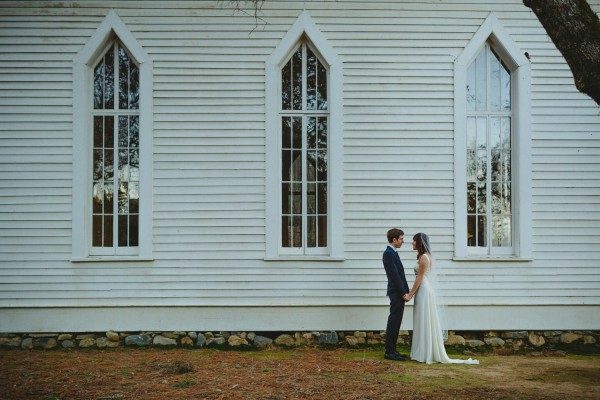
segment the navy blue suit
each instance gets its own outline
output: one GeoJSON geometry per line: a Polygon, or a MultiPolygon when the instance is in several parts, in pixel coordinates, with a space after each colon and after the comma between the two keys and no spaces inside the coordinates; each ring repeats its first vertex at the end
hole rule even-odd
{"type": "Polygon", "coordinates": [[[390,299],[390,313],[388,319],[386,330],[386,353],[390,354],[396,352],[396,344],[403,315],[405,302],[402,296],[410,291],[406,279],[402,263],[396,251],[389,246],[384,251],[382,260],[385,269],[388,281],[387,294],[390,299]]]}

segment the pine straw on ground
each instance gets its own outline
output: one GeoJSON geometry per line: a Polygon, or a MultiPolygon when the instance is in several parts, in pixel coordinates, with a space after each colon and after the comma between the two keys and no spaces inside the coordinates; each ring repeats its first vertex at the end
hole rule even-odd
{"type": "Polygon", "coordinates": [[[258,351],[224,351],[208,349],[138,349],[121,348],[106,350],[66,350],[40,351],[0,350],[0,398],[8,400],[56,400],[79,399],[111,400],[132,399],[154,400],[173,399],[378,399],[410,398],[415,399],[600,399],[600,356],[480,356],[481,365],[425,365],[410,361],[394,362],[383,359],[381,349],[341,349],[327,350],[312,348],[258,351]]]}

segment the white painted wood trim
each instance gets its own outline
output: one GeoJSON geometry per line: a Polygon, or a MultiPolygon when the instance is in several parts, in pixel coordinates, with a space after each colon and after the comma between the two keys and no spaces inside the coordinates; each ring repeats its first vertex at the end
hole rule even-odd
{"type": "MultiPolygon", "coordinates": [[[[297,307],[283,306],[259,307],[240,306],[236,307],[200,307],[196,306],[180,307],[117,307],[9,308],[0,309],[0,332],[100,332],[109,330],[126,331],[253,331],[278,330],[289,331],[336,330],[384,330],[390,306],[382,305],[352,306],[297,307]]],[[[599,319],[589,317],[600,313],[600,305],[567,306],[553,305],[533,305],[527,306],[448,306],[448,328],[454,330],[526,330],[600,329],[599,319]]],[[[408,305],[402,323],[402,329],[412,329],[412,305],[408,305]]]]}
{"type": "MultiPolygon", "coordinates": [[[[140,75],[140,167],[140,200],[139,225],[139,259],[152,259],[152,164],[153,113],[152,62],[148,56],[115,12],[111,10],[84,47],[74,58],[73,71],[73,156],[72,235],[72,261],[81,261],[90,256],[91,230],[91,204],[87,195],[90,184],[90,174],[92,162],[91,137],[89,130],[91,123],[92,96],[91,92],[92,82],[91,64],[103,49],[113,32],[126,47],[139,65],[140,75]]],[[[100,257],[94,256],[92,260],[105,259],[111,260],[112,256],[100,257]]]]}
{"type": "MultiPolygon", "coordinates": [[[[467,258],[466,225],[466,141],[464,134],[466,127],[466,75],[468,67],[483,47],[488,39],[492,41],[492,46],[511,70],[512,75],[513,109],[513,136],[516,140],[513,149],[513,178],[516,184],[516,190],[513,195],[514,219],[513,226],[515,230],[513,247],[516,257],[503,258],[507,260],[531,259],[532,255],[531,243],[532,237],[531,142],[530,122],[531,108],[531,82],[530,63],[505,30],[496,16],[491,12],[484,22],[455,61],[454,72],[454,241],[454,258],[459,259],[467,258]]],[[[481,255],[474,258],[481,259],[481,255]]]]}
{"type": "Polygon", "coordinates": [[[344,259],[343,234],[343,162],[342,119],[343,113],[342,96],[343,92],[342,85],[343,73],[341,60],[319,31],[307,12],[303,11],[268,59],[265,66],[266,82],[265,93],[266,117],[266,176],[265,189],[266,219],[265,223],[266,237],[266,259],[278,259],[280,236],[279,212],[280,202],[280,176],[281,170],[279,157],[280,141],[278,125],[279,93],[279,72],[281,65],[303,34],[307,36],[328,65],[329,71],[330,128],[329,137],[329,202],[328,235],[330,254],[332,258],[344,259]]]}

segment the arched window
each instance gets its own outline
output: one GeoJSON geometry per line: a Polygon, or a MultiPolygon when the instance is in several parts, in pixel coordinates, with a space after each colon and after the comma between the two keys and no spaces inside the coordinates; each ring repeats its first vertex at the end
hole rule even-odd
{"type": "Polygon", "coordinates": [[[152,68],[150,59],[114,11],[110,11],[84,47],[74,59],[73,111],[73,234],[72,261],[83,261],[103,259],[142,260],[151,259],[152,219],[152,68]]]}
{"type": "Polygon", "coordinates": [[[93,133],[93,157],[91,194],[92,208],[92,230],[91,245],[93,254],[101,254],[110,249],[108,254],[127,253],[139,244],[139,134],[139,68],[123,44],[114,37],[108,44],[93,68],[93,91],[92,127],[93,133]]]}
{"type": "Polygon", "coordinates": [[[281,247],[301,249],[301,254],[314,254],[321,248],[327,248],[328,180],[328,127],[329,113],[327,99],[327,68],[307,39],[303,37],[291,54],[281,70],[281,160],[282,165],[281,188],[281,247]]]}
{"type": "Polygon", "coordinates": [[[455,152],[454,179],[455,219],[455,259],[500,258],[526,260],[531,257],[531,175],[530,96],[530,64],[494,15],[490,14],[459,56],[455,62],[454,134],[455,152]]]}
{"type": "Polygon", "coordinates": [[[341,61],[319,31],[307,12],[303,11],[266,62],[266,260],[302,259],[308,257],[327,261],[343,259],[342,203],[342,65],[341,61]]]}
{"type": "Polygon", "coordinates": [[[513,211],[512,202],[512,188],[511,123],[512,119],[511,106],[511,72],[487,42],[476,58],[467,69],[466,101],[467,105],[467,127],[466,131],[467,157],[467,246],[486,254],[503,253],[512,254],[513,211]]]}

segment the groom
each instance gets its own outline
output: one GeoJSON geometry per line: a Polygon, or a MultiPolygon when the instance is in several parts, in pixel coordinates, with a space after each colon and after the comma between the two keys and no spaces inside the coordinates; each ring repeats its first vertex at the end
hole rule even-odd
{"type": "Polygon", "coordinates": [[[386,273],[388,281],[387,294],[390,299],[390,313],[388,319],[386,331],[386,344],[384,358],[397,361],[404,361],[406,357],[396,352],[396,344],[403,315],[406,298],[405,295],[409,294],[409,288],[405,276],[402,263],[397,252],[404,242],[404,232],[396,227],[387,231],[388,246],[383,254],[383,263],[386,273]]]}

